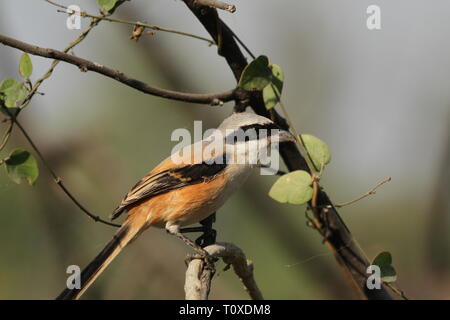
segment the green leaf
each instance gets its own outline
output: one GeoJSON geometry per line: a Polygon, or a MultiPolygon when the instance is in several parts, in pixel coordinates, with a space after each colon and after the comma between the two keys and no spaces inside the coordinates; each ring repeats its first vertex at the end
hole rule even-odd
{"type": "Polygon", "coordinates": [[[5,78],[0,84],[0,92],[5,92],[5,91],[13,86],[17,83],[20,83],[16,80],[11,78],[5,78]]]}
{"type": "Polygon", "coordinates": [[[13,108],[16,107],[18,101],[23,100],[27,95],[28,91],[24,84],[14,79],[6,78],[0,84],[0,94],[2,95],[2,99],[5,106],[9,108],[13,108]]]}
{"type": "Polygon", "coordinates": [[[314,136],[306,134],[302,134],[301,137],[310,156],[316,168],[316,169],[320,170],[327,164],[331,161],[331,154],[327,144],[318,138],[314,136]]]}
{"type": "Polygon", "coordinates": [[[23,53],[20,60],[19,68],[19,72],[22,77],[27,78],[32,74],[33,68],[31,60],[28,54],[27,53],[23,53]]]}
{"type": "Polygon", "coordinates": [[[302,204],[308,202],[312,198],[313,190],[311,186],[312,182],[312,178],[308,172],[301,170],[297,170],[284,175],[279,178],[274,184],[269,192],[269,196],[275,200],[282,203],[298,204],[302,204]]]}
{"type": "Polygon", "coordinates": [[[249,91],[258,91],[262,90],[269,84],[271,80],[272,72],[269,66],[269,59],[265,56],[260,56],[246,66],[243,72],[239,81],[238,86],[243,89],[249,91]]]}
{"type": "Polygon", "coordinates": [[[372,263],[372,265],[376,265],[380,268],[381,274],[381,280],[384,282],[390,283],[391,282],[395,282],[397,278],[397,274],[396,271],[392,265],[392,257],[390,253],[385,251],[386,252],[382,252],[376,256],[372,263]]]}
{"type": "Polygon", "coordinates": [[[36,181],[39,175],[39,171],[36,160],[28,151],[20,149],[15,149],[5,161],[6,167],[7,172],[11,180],[20,185],[22,179],[26,179],[30,185],[33,185],[36,181]]]}
{"type": "Polygon", "coordinates": [[[263,89],[263,97],[266,108],[268,110],[274,107],[279,101],[281,94],[283,86],[284,78],[284,74],[280,66],[275,64],[270,65],[272,75],[271,78],[271,83],[263,89]]]}
{"type": "Polygon", "coordinates": [[[117,1],[118,0],[97,0],[98,3],[101,8],[106,11],[110,11],[115,5],[117,1]]]}

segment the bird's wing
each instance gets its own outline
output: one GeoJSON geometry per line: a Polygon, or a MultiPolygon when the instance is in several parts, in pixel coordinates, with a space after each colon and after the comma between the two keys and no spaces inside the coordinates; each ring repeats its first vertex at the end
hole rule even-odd
{"type": "Polygon", "coordinates": [[[203,162],[195,164],[190,164],[177,167],[170,169],[162,169],[168,166],[162,163],[141,180],[130,190],[121,203],[114,211],[111,218],[116,219],[123,212],[128,209],[134,204],[136,204],[145,199],[168,192],[172,190],[195,184],[207,182],[223,171],[227,166],[226,161],[216,161],[210,164],[203,162]]]}

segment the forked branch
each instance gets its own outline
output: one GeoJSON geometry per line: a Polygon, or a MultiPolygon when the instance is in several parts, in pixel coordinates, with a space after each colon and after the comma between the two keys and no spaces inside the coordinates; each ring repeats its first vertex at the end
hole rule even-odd
{"type": "MultiPolygon", "coordinates": [[[[232,266],[234,271],[241,281],[246,291],[252,300],[263,300],[262,294],[258,287],[253,275],[253,263],[249,260],[247,260],[245,255],[241,249],[232,243],[219,242],[204,248],[212,257],[218,258],[222,258],[225,263],[232,266]]],[[[209,268],[207,268],[201,259],[192,259],[189,264],[186,272],[185,289],[185,295],[187,300],[204,300],[208,299],[213,273],[209,268]]]]}

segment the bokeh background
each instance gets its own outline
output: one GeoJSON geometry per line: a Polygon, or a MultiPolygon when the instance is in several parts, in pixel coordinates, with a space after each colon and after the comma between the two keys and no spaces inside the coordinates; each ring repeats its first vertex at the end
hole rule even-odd
{"type": "MultiPolygon", "coordinates": [[[[247,1],[235,0],[236,13],[219,12],[221,16],[256,54],[265,54],[285,70],[284,99],[297,130],[318,136],[329,144],[333,158],[324,175],[323,185],[335,203],[348,201],[366,192],[385,177],[393,177],[377,194],[339,211],[369,258],[386,249],[392,253],[398,276],[397,284],[411,298],[450,298],[449,186],[450,182],[450,59],[448,1],[405,0],[391,1],[383,0],[247,1]],[[371,3],[381,6],[382,30],[370,31],[366,28],[366,9],[371,3]]],[[[169,138],[175,128],[193,128],[193,120],[203,120],[205,129],[217,126],[232,110],[232,103],[219,108],[173,102],[143,94],[110,79],[61,63],[40,89],[45,95],[37,95],[21,117],[33,138],[71,191],[94,213],[107,217],[131,186],[169,153],[175,144],[169,138]]],[[[112,236],[114,229],[88,220],[60,191],[40,162],[41,174],[35,186],[17,185],[8,179],[3,167],[0,174],[0,299],[53,299],[65,285],[65,268],[73,263],[84,267],[112,236]]],[[[317,233],[305,225],[304,207],[278,204],[266,195],[276,178],[255,173],[243,189],[220,210],[217,220],[218,240],[236,243],[254,261],[256,278],[266,299],[347,299],[355,297],[332,256],[323,245],[317,233]]],[[[225,61],[203,42],[165,33],[144,37],[137,43],[129,40],[131,26],[102,22],[72,53],[115,68],[151,84],[171,89],[205,93],[232,89],[234,81],[225,61]]],[[[184,258],[189,249],[162,230],[150,229],[118,257],[84,297],[95,299],[183,299],[184,258]]],[[[62,49],[81,32],[65,28],[66,16],[43,0],[2,0],[0,4],[0,33],[44,47],[62,49]]],[[[153,0],[133,0],[117,9],[116,17],[141,21],[207,36],[203,28],[181,1],[153,0]]],[[[234,274],[227,270],[214,279],[211,299],[246,299],[246,295],[234,274]]],[[[19,78],[17,68],[21,51],[0,45],[0,78],[19,78]]],[[[34,81],[49,68],[50,60],[32,56],[34,81]]],[[[20,132],[16,131],[1,158],[17,147],[30,149],[20,132]]],[[[98,13],[95,1],[82,0],[60,1],[64,5],[77,4],[92,13],[98,13]]],[[[89,20],[82,20],[82,30],[88,26],[89,20]]]]}

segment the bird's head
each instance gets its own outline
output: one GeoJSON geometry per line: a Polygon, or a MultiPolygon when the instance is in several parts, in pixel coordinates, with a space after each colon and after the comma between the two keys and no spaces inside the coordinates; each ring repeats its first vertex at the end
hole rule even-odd
{"type": "Polygon", "coordinates": [[[271,153],[271,149],[278,149],[279,144],[285,142],[295,142],[295,137],[289,132],[280,128],[279,126],[269,119],[252,113],[242,112],[244,113],[235,113],[224,120],[218,128],[218,130],[224,138],[224,145],[227,154],[240,157],[254,162],[255,160],[260,158],[271,153]]]}

